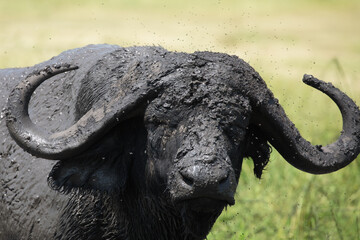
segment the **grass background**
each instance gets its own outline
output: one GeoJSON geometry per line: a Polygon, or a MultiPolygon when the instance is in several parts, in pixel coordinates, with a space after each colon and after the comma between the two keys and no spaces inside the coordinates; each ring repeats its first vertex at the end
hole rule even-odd
{"type": "MultiPolygon", "coordinates": [[[[109,43],[123,46],[142,45],[160,45],[170,50],[192,52],[198,50],[214,51],[237,55],[251,64],[263,77],[304,137],[314,144],[328,144],[338,137],[342,123],[338,109],[326,96],[304,85],[301,80],[303,74],[308,73],[332,82],[359,103],[360,99],[360,0],[294,0],[290,1],[282,0],[265,1],[257,0],[185,0],[181,1],[165,0],[126,0],[122,1],[108,0],[70,0],[56,1],[34,0],[0,0],[0,68],[29,66],[48,59],[64,50],[94,43],[109,43]]],[[[236,196],[236,205],[227,209],[218,220],[208,237],[209,240],[222,239],[360,239],[360,158],[349,166],[333,174],[317,176],[304,173],[290,166],[274,151],[262,181],[257,180],[252,173],[252,161],[245,160],[236,196]]]]}

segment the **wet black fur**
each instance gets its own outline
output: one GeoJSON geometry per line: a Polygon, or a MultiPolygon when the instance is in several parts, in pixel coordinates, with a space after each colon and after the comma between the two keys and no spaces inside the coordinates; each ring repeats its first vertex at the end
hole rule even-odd
{"type": "MultiPolygon", "coordinates": [[[[48,179],[49,184],[53,189],[72,195],[60,218],[60,224],[54,238],[64,240],[71,236],[75,239],[128,239],[170,239],[203,239],[211,228],[222,209],[214,213],[192,214],[187,208],[187,204],[179,205],[172,202],[165,182],[161,179],[148,175],[146,171],[146,148],[147,132],[144,126],[143,116],[127,120],[121,124],[85,153],[70,161],[60,161],[53,167],[48,179]]],[[[256,129],[252,127],[247,137],[247,145],[246,156],[253,158],[254,164],[254,172],[260,179],[262,171],[269,159],[269,146],[264,138],[256,129]]]]}

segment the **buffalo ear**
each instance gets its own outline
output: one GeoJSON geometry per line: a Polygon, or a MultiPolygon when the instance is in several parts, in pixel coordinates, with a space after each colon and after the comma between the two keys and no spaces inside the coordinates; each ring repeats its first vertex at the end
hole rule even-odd
{"type": "Polygon", "coordinates": [[[262,134],[261,130],[256,127],[251,125],[248,132],[246,145],[245,156],[245,157],[249,157],[253,160],[254,164],[254,173],[256,177],[260,179],[262,175],[262,173],[269,161],[271,151],[271,147],[268,143],[267,139],[263,133],[262,134]]]}
{"type": "Polygon", "coordinates": [[[125,187],[128,178],[129,166],[132,160],[132,155],[123,155],[113,149],[110,149],[106,146],[107,151],[92,151],[74,158],[69,161],[58,161],[53,168],[49,175],[48,180],[49,185],[55,190],[67,193],[74,188],[79,188],[87,190],[97,190],[109,192],[118,191],[123,191],[125,187]]]}
{"type": "Polygon", "coordinates": [[[122,193],[125,190],[131,170],[133,162],[144,158],[145,151],[141,149],[146,147],[146,141],[147,135],[143,123],[143,117],[135,117],[121,123],[110,132],[103,137],[99,142],[83,153],[71,159],[58,161],[52,169],[48,177],[49,186],[53,189],[61,192],[68,193],[73,189],[91,190],[122,193]]]}
{"type": "Polygon", "coordinates": [[[88,164],[87,161],[67,162],[59,161],[53,168],[48,177],[48,183],[52,189],[66,193],[70,192],[74,188],[80,188],[86,190],[97,190],[109,192],[119,191],[121,192],[124,190],[128,175],[126,168],[125,164],[117,164],[118,166],[112,168],[110,163],[107,163],[106,160],[92,158],[92,164],[88,164]]]}

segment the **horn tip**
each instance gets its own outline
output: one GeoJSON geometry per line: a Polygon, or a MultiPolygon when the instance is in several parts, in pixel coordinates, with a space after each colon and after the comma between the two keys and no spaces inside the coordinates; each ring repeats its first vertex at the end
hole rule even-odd
{"type": "Polygon", "coordinates": [[[306,74],[304,74],[302,81],[306,84],[315,88],[319,88],[320,86],[324,84],[324,82],[316,78],[312,75],[306,74]]]}
{"type": "Polygon", "coordinates": [[[311,84],[309,83],[314,82],[314,80],[316,81],[317,80],[313,75],[305,74],[304,75],[302,81],[307,84],[311,84]]]}

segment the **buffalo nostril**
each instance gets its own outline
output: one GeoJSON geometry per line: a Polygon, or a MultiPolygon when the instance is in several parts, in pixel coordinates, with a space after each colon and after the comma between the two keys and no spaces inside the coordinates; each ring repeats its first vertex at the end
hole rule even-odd
{"type": "Polygon", "coordinates": [[[227,183],[228,179],[228,175],[225,176],[218,181],[218,184],[221,185],[227,183]]]}
{"type": "Polygon", "coordinates": [[[184,183],[185,183],[189,186],[194,187],[192,186],[197,183],[194,183],[199,181],[202,182],[202,178],[204,175],[204,173],[202,173],[202,169],[200,166],[196,165],[180,170],[179,172],[182,179],[184,183]]]}
{"type": "Polygon", "coordinates": [[[184,174],[180,172],[180,174],[182,178],[183,182],[190,186],[193,186],[194,182],[194,179],[188,176],[187,176],[184,174]]]}

